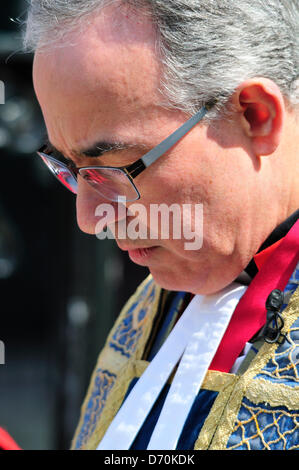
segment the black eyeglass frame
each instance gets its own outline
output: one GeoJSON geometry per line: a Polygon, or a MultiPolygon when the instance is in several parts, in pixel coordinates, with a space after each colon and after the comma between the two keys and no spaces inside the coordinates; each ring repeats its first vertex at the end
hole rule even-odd
{"type": "MultiPolygon", "coordinates": [[[[133,180],[141,173],[152,164],[172,147],[194,127],[197,123],[201,121],[214,104],[214,102],[211,104],[207,104],[203,107],[180,127],[164,140],[132,164],[120,167],[104,166],[91,166],[77,167],[71,162],[64,163],[52,156],[49,152],[47,145],[42,146],[36,153],[43,159],[43,157],[66,168],[77,182],[78,173],[80,176],[80,170],[90,170],[94,169],[105,170],[118,170],[125,174],[136,191],[137,196],[135,200],[139,200],[141,196],[133,180]]],[[[67,186],[57,178],[65,187],[67,186]]],[[[75,191],[69,190],[76,194],[75,191]]]]}

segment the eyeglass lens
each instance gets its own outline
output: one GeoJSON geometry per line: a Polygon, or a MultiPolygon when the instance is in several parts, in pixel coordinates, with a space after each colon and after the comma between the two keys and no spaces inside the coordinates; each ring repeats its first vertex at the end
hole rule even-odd
{"type": "Polygon", "coordinates": [[[66,165],[48,157],[40,152],[39,154],[46,165],[49,169],[60,182],[68,189],[75,194],[77,193],[77,181],[75,177],[66,165]]]}
{"type": "Polygon", "coordinates": [[[87,169],[79,169],[79,175],[104,197],[112,201],[117,201],[119,196],[125,197],[127,201],[133,201],[138,199],[138,193],[126,173],[122,170],[111,168],[104,169],[92,168],[87,169]]]}
{"type": "MultiPolygon", "coordinates": [[[[140,197],[134,185],[123,170],[114,168],[84,168],[79,170],[79,175],[95,189],[101,195],[111,201],[117,201],[120,196],[125,197],[128,202],[137,200],[140,197]]],[[[71,191],[76,194],[78,184],[76,178],[67,166],[44,154],[39,153],[42,159],[49,169],[64,186],[71,191]]]]}

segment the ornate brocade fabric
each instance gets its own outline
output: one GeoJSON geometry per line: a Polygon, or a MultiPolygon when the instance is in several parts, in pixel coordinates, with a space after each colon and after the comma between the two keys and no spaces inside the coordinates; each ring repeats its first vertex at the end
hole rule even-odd
{"type": "MultiPolygon", "coordinates": [[[[257,450],[268,449],[299,449],[299,263],[285,290],[285,303],[282,314],[285,322],[283,332],[288,338],[282,345],[264,343],[253,357],[250,363],[237,374],[231,374],[213,371],[207,373],[202,389],[218,393],[194,443],[194,449],[216,449],[220,450],[249,449],[257,450]]],[[[141,285],[125,306],[108,338],[105,346],[98,359],[81,412],[81,416],[72,445],[72,449],[96,449],[105,432],[121,405],[132,380],[141,376],[149,363],[141,359],[153,329],[162,292],[150,275],[141,285]]]]}

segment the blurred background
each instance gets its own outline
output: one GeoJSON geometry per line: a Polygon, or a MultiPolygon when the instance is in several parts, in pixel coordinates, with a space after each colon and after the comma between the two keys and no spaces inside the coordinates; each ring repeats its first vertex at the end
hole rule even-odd
{"type": "Polygon", "coordinates": [[[149,272],[133,264],[125,253],[120,252],[113,240],[99,241],[96,237],[82,234],[76,226],[75,197],[60,185],[34,153],[42,145],[45,132],[42,116],[34,95],[31,74],[33,56],[21,52],[20,26],[13,19],[25,19],[26,0],[11,0],[1,5],[0,26],[0,80],[5,86],[5,103],[0,105],[0,151],[1,173],[0,198],[0,288],[1,304],[0,339],[5,345],[5,364],[0,366],[0,426],[9,432],[22,449],[68,449],[78,421],[80,409],[98,354],[123,304],[149,272]]]}

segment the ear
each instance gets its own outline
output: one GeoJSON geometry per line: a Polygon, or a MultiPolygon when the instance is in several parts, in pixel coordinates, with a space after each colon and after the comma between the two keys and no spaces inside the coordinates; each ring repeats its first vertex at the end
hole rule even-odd
{"type": "Polygon", "coordinates": [[[258,156],[271,155],[277,148],[280,143],[285,114],[285,105],[283,97],[279,88],[275,83],[268,79],[264,78],[255,78],[244,82],[238,87],[233,96],[233,102],[237,110],[241,115],[241,124],[245,133],[251,140],[254,153],[258,156]]]}

